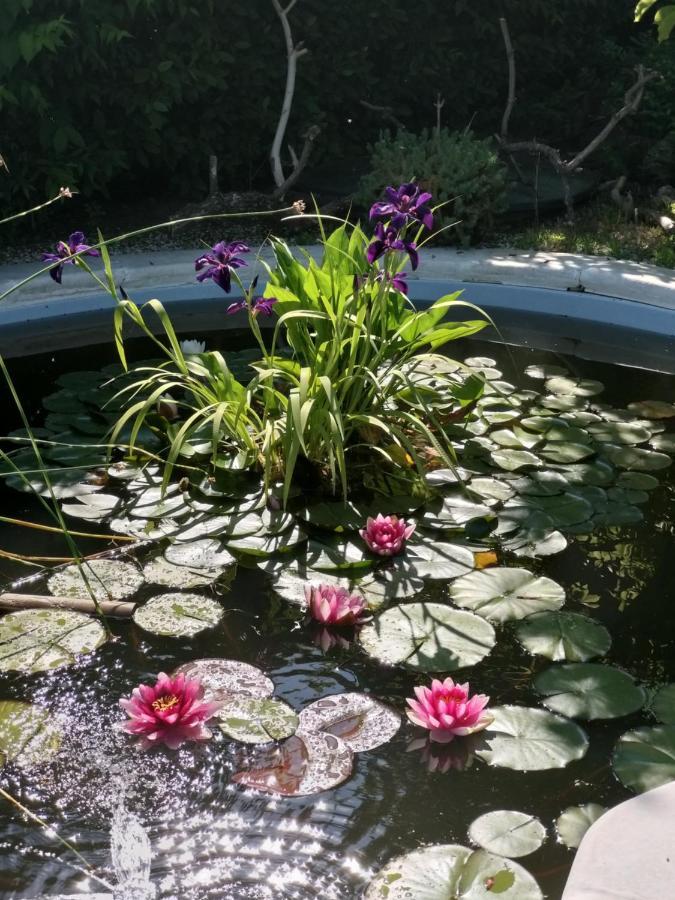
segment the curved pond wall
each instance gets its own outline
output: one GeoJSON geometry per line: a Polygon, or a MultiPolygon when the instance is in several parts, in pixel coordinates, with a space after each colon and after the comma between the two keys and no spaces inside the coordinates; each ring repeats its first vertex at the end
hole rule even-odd
{"type": "MultiPolygon", "coordinates": [[[[498,329],[485,329],[480,338],[510,343],[675,374],[675,279],[670,271],[646,265],[571,255],[478,250],[464,253],[447,249],[434,250],[418,275],[410,277],[410,298],[421,309],[442,295],[462,289],[464,298],[482,308],[493,320],[498,329]]],[[[92,292],[90,278],[77,270],[68,270],[62,287],[54,284],[45,274],[0,303],[0,353],[9,357],[104,342],[112,337],[112,300],[101,292],[92,292]]],[[[166,305],[178,330],[196,337],[205,332],[242,327],[242,319],[224,315],[236,292],[226,296],[210,282],[200,285],[193,281],[194,250],[118,256],[114,274],[137,303],[156,297],[166,305]]],[[[35,264],[0,268],[0,293],[36,270],[35,264]]],[[[474,318],[474,312],[459,307],[456,318],[474,318]]],[[[321,248],[313,247],[310,252],[318,257],[321,248]]]]}

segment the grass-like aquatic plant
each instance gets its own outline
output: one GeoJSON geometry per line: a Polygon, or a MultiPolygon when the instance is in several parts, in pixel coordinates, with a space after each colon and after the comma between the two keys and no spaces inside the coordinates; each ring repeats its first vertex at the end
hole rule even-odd
{"type": "Polygon", "coordinates": [[[346,498],[350,491],[350,477],[362,466],[382,465],[397,472],[424,474],[424,454],[430,448],[449,467],[455,462],[446,426],[482,394],[483,381],[474,374],[461,385],[444,372],[444,360],[434,352],[451,340],[474,334],[488,323],[478,308],[460,299],[458,293],[443,296],[424,311],[417,311],[409,299],[403,266],[407,258],[416,269],[421,235],[433,218],[428,199],[414,183],[390,190],[389,201],[373,205],[372,216],[378,220],[372,240],[360,226],[343,221],[328,235],[322,217],[317,213],[324,251],[321,261],[298,259],[281,239],[270,240],[276,262],[262,296],[254,296],[257,278],[246,288],[239,275],[248,249],[243,243],[219,244],[195,261],[199,281],[209,277],[227,292],[235,281],[244,298],[228,306],[227,313],[246,312],[261,358],[252,364],[253,376],[246,386],[235,378],[221,353],[184,354],[167,311],[157,299],[140,306],[127,297],[118,297],[106,243],[98,243],[105,267],[107,288],[118,304],[115,313],[115,335],[121,362],[127,367],[123,333],[124,319],[130,319],[161,351],[164,361],[132,370],[119,394],[127,404],[113,431],[111,445],[126,433],[133,453],[146,426],[156,431],[164,443],[164,486],[177,467],[202,461],[213,468],[242,470],[254,467],[263,473],[267,487],[281,479],[285,504],[301,470],[311,480],[346,498]],[[458,307],[473,309],[477,317],[467,322],[447,321],[447,314],[458,307]],[[260,329],[260,316],[276,316],[271,338],[260,329]],[[156,338],[148,316],[158,316],[164,336],[156,338]]]}

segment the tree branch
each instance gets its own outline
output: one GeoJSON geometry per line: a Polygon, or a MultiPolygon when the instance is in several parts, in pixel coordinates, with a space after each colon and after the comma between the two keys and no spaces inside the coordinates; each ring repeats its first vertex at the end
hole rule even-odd
{"type": "Polygon", "coordinates": [[[504,42],[508,65],[509,83],[507,103],[503,114],[501,126],[501,136],[503,140],[507,140],[509,127],[510,118],[516,101],[516,75],[515,56],[507,21],[502,16],[499,21],[504,42]]]}
{"type": "Polygon", "coordinates": [[[293,170],[285,180],[273,193],[273,197],[276,199],[283,197],[296,181],[307,164],[310,156],[313,149],[314,143],[320,132],[320,126],[314,125],[307,130],[303,147],[299,159],[296,153],[289,147],[293,161],[293,170]]]}
{"type": "Polygon", "coordinates": [[[508,139],[508,129],[510,117],[515,103],[515,86],[516,80],[515,57],[506,20],[501,18],[500,23],[509,69],[509,94],[501,125],[501,134],[495,136],[502,149],[510,154],[520,151],[543,155],[547,157],[563,182],[565,204],[569,221],[573,222],[574,214],[573,203],[569,177],[604,142],[623,119],[637,110],[643,98],[645,87],[649,82],[661,76],[657,72],[646,69],[641,65],[636,67],[637,79],[624,95],[624,104],[589,143],[571,159],[563,160],[559,150],[537,140],[513,142],[508,139]]]}

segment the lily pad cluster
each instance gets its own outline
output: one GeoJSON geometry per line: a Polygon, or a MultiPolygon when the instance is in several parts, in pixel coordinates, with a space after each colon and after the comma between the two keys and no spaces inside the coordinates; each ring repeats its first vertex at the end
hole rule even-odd
{"type": "Polygon", "coordinates": [[[394,710],[368,695],[354,692],[332,695],[313,702],[296,714],[289,705],[273,697],[274,683],[256,667],[236,661],[217,659],[200,659],[182,666],[174,673],[200,679],[205,688],[205,698],[219,700],[223,703],[215,721],[227,739],[261,747],[246,766],[232,777],[236,783],[259,791],[294,796],[313,794],[336,786],[351,776],[354,754],[371,750],[390,740],[400,727],[401,718],[394,710]]]}

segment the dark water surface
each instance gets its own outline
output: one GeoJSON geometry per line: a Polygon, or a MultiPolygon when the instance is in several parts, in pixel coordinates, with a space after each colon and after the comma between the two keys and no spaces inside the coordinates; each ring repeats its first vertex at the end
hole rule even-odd
{"type": "MultiPolygon", "coordinates": [[[[430,760],[423,750],[407,749],[417,731],[406,723],[391,742],[371,752],[356,755],[353,777],[337,788],[312,797],[276,799],[234,786],[229,777],[244,761],[242,748],[218,736],[209,745],[173,752],[138,753],[110,727],[122,717],[116,702],[138,683],[196,657],[222,657],[243,660],[261,668],[275,681],[275,695],[297,709],[323,696],[344,691],[368,691],[402,712],[414,685],[427,681],[422,675],[378,665],[357,647],[321,651],[296,610],[271,592],[265,574],[241,568],[232,583],[214,588],[228,612],[221,626],[190,641],[151,639],[131,623],[115,621],[116,641],[108,643],[78,666],[43,676],[2,676],[0,697],[30,700],[70,717],[64,750],[53,763],[22,775],[8,767],[1,773],[0,784],[77,846],[89,862],[109,872],[110,816],[122,797],[147,829],[153,846],[152,878],[162,898],[359,898],[369,875],[389,858],[428,843],[468,843],[467,828],[477,816],[494,809],[516,809],[538,816],[549,832],[539,851],[518,861],[534,874],[546,896],[559,899],[574,854],[556,841],[553,822],[565,807],[590,802],[611,806],[631,796],[611,773],[610,755],[618,737],[632,727],[653,721],[647,711],[606,722],[581,723],[591,739],[587,756],[564,769],[525,773],[491,767],[449,745],[430,760]]],[[[564,553],[525,565],[551,576],[568,590],[567,609],[587,613],[606,624],[614,640],[607,658],[648,685],[675,680],[675,594],[672,574],[675,555],[675,486],[671,469],[643,508],[645,522],[573,539],[564,553]]],[[[76,859],[35,825],[25,823],[13,808],[0,799],[0,899],[103,890],[71,867],[76,859]]],[[[457,673],[497,703],[540,704],[531,686],[532,675],[551,663],[525,654],[506,625],[492,653],[471,671],[457,673]]],[[[621,408],[634,399],[674,400],[673,378],[631,369],[564,359],[571,372],[605,382],[604,401],[621,408]]],[[[93,350],[15,362],[12,369],[31,415],[38,421],[39,399],[50,391],[59,372],[102,365],[113,360],[110,350],[93,350]]],[[[454,355],[497,355],[506,380],[533,387],[520,373],[534,361],[561,364],[560,358],[529,351],[512,351],[467,341],[454,355]]],[[[63,555],[67,552],[60,538],[0,524],[0,549],[29,554],[63,555]]],[[[1,487],[4,515],[47,521],[34,500],[1,487]]],[[[0,572],[4,585],[27,570],[0,558],[0,572]]],[[[5,391],[3,408],[10,431],[15,418],[5,391]]],[[[435,582],[424,596],[445,596],[445,585],[435,582]]],[[[100,551],[100,543],[81,541],[82,552],[100,551]]]]}

